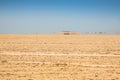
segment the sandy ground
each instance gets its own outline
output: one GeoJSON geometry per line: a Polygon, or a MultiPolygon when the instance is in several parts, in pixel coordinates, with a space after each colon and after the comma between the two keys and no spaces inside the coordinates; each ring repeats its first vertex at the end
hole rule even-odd
{"type": "Polygon", "coordinates": [[[52,35],[0,35],[0,80],[120,80],[120,36],[118,35],[80,35],[72,36],[52,35]]]}

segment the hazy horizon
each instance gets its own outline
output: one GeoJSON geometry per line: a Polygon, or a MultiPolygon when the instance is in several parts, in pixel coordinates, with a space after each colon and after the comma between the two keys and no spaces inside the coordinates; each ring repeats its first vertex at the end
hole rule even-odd
{"type": "Polygon", "coordinates": [[[50,33],[54,33],[62,31],[75,31],[80,33],[91,32],[97,32],[116,33],[120,33],[120,0],[0,0],[0,33],[12,33],[10,34],[17,33],[31,33],[46,33],[46,34],[50,33]]]}

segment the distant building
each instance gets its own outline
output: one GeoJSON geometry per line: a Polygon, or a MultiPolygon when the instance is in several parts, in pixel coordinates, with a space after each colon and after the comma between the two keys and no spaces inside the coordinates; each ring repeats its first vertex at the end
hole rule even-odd
{"type": "Polygon", "coordinates": [[[61,31],[63,32],[59,32],[58,34],[67,35],[78,35],[78,33],[77,32],[67,31],[61,31]]]}

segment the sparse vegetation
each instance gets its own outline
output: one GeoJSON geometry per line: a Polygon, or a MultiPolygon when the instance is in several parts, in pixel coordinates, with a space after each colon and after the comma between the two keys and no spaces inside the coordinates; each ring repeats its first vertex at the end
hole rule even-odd
{"type": "Polygon", "coordinates": [[[1,63],[3,64],[9,62],[6,60],[2,60],[1,63]]]}

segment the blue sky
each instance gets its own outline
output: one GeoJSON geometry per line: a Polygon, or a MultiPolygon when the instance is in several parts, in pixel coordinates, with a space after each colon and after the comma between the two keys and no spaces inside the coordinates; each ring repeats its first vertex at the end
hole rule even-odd
{"type": "Polygon", "coordinates": [[[80,33],[89,32],[99,32],[116,33],[120,33],[120,0],[0,0],[0,33],[52,33],[62,31],[76,31],[80,33]]]}

